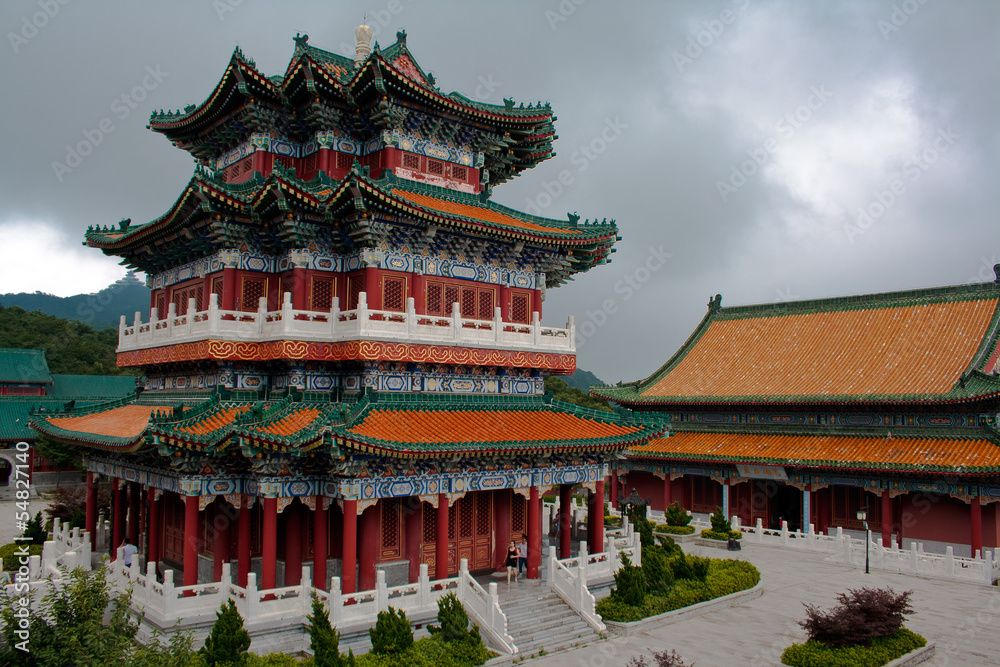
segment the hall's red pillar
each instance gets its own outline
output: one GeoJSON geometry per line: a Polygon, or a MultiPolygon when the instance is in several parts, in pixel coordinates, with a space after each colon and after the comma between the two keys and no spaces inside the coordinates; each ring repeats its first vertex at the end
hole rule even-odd
{"type": "Polygon", "coordinates": [[[360,515],[358,561],[359,565],[358,584],[359,591],[366,591],[375,589],[376,571],[376,562],[378,553],[380,530],[379,522],[381,506],[378,502],[364,511],[360,515]]]}
{"type": "MultiPolygon", "coordinates": [[[[237,277],[235,268],[225,267],[223,270],[223,292],[219,306],[222,310],[231,311],[235,310],[235,306],[237,293],[237,277]]],[[[159,317],[163,318],[166,314],[160,314],[159,317]]]]}
{"type": "Polygon", "coordinates": [[[313,514],[313,587],[322,590],[327,590],[328,583],[327,578],[327,512],[324,506],[324,499],[323,495],[316,495],[315,500],[315,510],[313,514]]]}
{"type": "Polygon", "coordinates": [[[511,531],[511,518],[512,492],[509,488],[493,491],[493,500],[494,516],[492,517],[494,534],[494,549],[492,561],[496,570],[500,571],[504,569],[503,564],[505,560],[509,542],[513,539],[511,531]]]}
{"type": "Polygon", "coordinates": [[[881,505],[881,526],[882,542],[884,547],[888,548],[891,544],[892,508],[892,502],[890,497],[890,493],[888,489],[882,490],[881,505]]]}
{"type": "Polygon", "coordinates": [[[293,502],[283,512],[285,528],[285,569],[283,586],[293,586],[301,583],[302,558],[302,531],[300,506],[299,502],[293,502]]]}
{"type": "Polygon", "coordinates": [[[527,529],[528,533],[527,540],[528,550],[527,575],[528,579],[538,579],[541,560],[542,533],[541,528],[541,505],[539,495],[539,490],[537,486],[530,486],[527,508],[527,529]]]}
{"type": "Polygon", "coordinates": [[[132,544],[138,547],[139,543],[139,508],[140,504],[139,500],[140,488],[138,483],[134,482],[128,482],[128,516],[127,520],[128,526],[127,530],[128,536],[132,544]]]}
{"type": "Polygon", "coordinates": [[[199,496],[184,496],[185,505],[183,563],[183,586],[194,585],[198,583],[198,531],[199,509],[199,496]]]}
{"type": "Polygon", "coordinates": [[[343,511],[342,562],[341,589],[343,593],[354,593],[356,589],[357,551],[357,501],[353,499],[343,499],[343,511]]]}
{"type": "Polygon", "coordinates": [[[610,502],[612,507],[617,510],[618,508],[618,478],[617,471],[612,471],[611,478],[611,486],[610,493],[611,497],[610,502]]]}
{"type": "Polygon", "coordinates": [[[588,520],[588,551],[591,553],[599,553],[603,552],[604,502],[604,484],[599,482],[596,486],[597,491],[589,495],[588,520]]]}
{"type": "Polygon", "coordinates": [[[673,503],[672,494],[671,482],[670,473],[665,474],[663,495],[664,499],[664,511],[665,513],[667,508],[673,503]]]}
{"type": "Polygon", "coordinates": [[[246,587],[251,564],[251,513],[248,496],[242,494],[238,518],[237,553],[237,584],[242,587],[246,587]]]}
{"type": "Polygon", "coordinates": [[[96,540],[97,506],[97,485],[94,472],[88,471],[86,478],[86,505],[85,530],[90,533],[92,545],[96,540]]]}
{"type": "Polygon", "coordinates": [[[147,562],[160,562],[160,502],[156,497],[156,488],[150,487],[147,491],[147,497],[149,506],[148,527],[148,543],[147,562]]]}
{"type": "Polygon", "coordinates": [[[225,511],[225,506],[217,503],[213,512],[214,542],[213,581],[222,581],[222,565],[230,561],[230,543],[231,535],[230,524],[231,520],[228,512],[225,511]]]}
{"type": "MultiPolygon", "coordinates": [[[[293,308],[299,310],[306,310],[308,305],[307,302],[307,287],[308,277],[304,268],[293,268],[292,275],[292,300],[293,308]]],[[[329,309],[329,303],[325,306],[329,309]]]]}
{"type": "Polygon", "coordinates": [[[449,508],[447,495],[440,493],[438,498],[439,502],[436,511],[436,537],[435,560],[435,579],[444,579],[448,577],[449,563],[449,542],[448,538],[449,508]]]}
{"type": "Polygon", "coordinates": [[[560,520],[559,543],[559,559],[569,558],[571,549],[572,515],[570,506],[571,500],[571,485],[566,484],[562,484],[559,489],[560,493],[560,520]]]}
{"type": "Polygon", "coordinates": [[[980,496],[972,497],[970,504],[971,518],[971,556],[975,557],[977,551],[982,552],[983,545],[982,538],[982,516],[980,496]]]}
{"type": "Polygon", "coordinates": [[[126,504],[124,486],[118,478],[112,479],[112,489],[113,503],[112,512],[113,516],[112,523],[112,539],[110,544],[111,560],[115,560],[117,556],[117,550],[120,546],[124,537],[126,504]]]}
{"type": "Polygon", "coordinates": [[[410,584],[417,581],[419,577],[420,555],[420,544],[422,537],[422,513],[423,509],[421,500],[414,495],[406,499],[404,513],[404,539],[405,557],[409,560],[408,580],[410,584]]]}
{"type": "Polygon", "coordinates": [[[262,535],[262,566],[261,589],[276,589],[277,524],[277,497],[264,497],[262,501],[263,512],[262,535]]]}

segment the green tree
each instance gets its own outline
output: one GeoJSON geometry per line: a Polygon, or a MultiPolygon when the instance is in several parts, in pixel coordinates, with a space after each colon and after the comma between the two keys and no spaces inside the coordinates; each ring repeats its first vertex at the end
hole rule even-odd
{"type": "Polygon", "coordinates": [[[591,409],[604,411],[613,412],[613,409],[608,402],[603,399],[588,395],[579,389],[568,385],[565,380],[555,376],[551,376],[545,379],[545,388],[547,392],[552,392],[554,399],[567,403],[591,409]]]}
{"type": "Polygon", "coordinates": [[[248,651],[251,641],[250,637],[243,625],[243,619],[232,600],[227,600],[217,614],[217,619],[210,634],[206,639],[205,646],[199,651],[209,667],[242,667],[246,665],[248,651]]]}
{"type": "Polygon", "coordinates": [[[403,653],[413,645],[413,631],[404,611],[395,609],[390,606],[387,611],[383,611],[378,613],[375,627],[369,630],[373,653],[380,655],[391,655],[403,653]]]}
{"type": "Polygon", "coordinates": [[[312,601],[312,614],[306,618],[309,622],[308,629],[310,636],[310,648],[314,655],[314,667],[346,667],[354,665],[353,651],[346,658],[339,653],[340,633],[331,626],[328,613],[319,597],[313,592],[312,601]]]}
{"type": "Polygon", "coordinates": [[[18,636],[20,605],[17,598],[3,598],[0,613],[4,628],[0,633],[0,661],[3,665],[37,667],[63,667],[67,665],[99,665],[128,664],[137,645],[134,639],[138,626],[130,617],[128,610],[129,594],[111,595],[103,567],[91,572],[78,568],[66,574],[66,585],[59,587],[50,587],[34,611],[27,611],[29,639],[25,651],[18,648],[22,638],[18,636]]]}
{"type": "Polygon", "coordinates": [[[454,593],[450,593],[438,599],[437,603],[439,610],[437,616],[439,626],[429,625],[428,630],[433,634],[439,633],[444,641],[455,641],[465,639],[468,635],[469,617],[462,604],[454,593]]]}

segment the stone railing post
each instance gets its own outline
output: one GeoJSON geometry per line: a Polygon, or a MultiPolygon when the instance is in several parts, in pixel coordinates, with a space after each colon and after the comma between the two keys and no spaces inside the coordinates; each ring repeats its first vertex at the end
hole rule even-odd
{"type": "Polygon", "coordinates": [[[758,543],[763,542],[763,530],[762,519],[758,518],[756,521],[755,534],[755,538],[758,543]]]}
{"type": "Polygon", "coordinates": [[[576,352],[575,337],[575,320],[573,315],[569,315],[567,322],[568,338],[568,347],[570,352],[576,352]]]}
{"type": "Polygon", "coordinates": [[[531,328],[533,340],[533,345],[536,349],[539,346],[541,338],[540,327],[540,319],[538,311],[532,311],[532,317],[531,328]]]}
{"type": "Polygon", "coordinates": [[[461,311],[459,302],[454,302],[452,305],[451,318],[452,336],[454,340],[460,340],[462,331],[461,315],[461,311]]]}
{"type": "Polygon", "coordinates": [[[789,543],[789,534],[788,523],[785,519],[781,523],[781,534],[782,544],[786,547],[789,543]]]}
{"type": "MultiPolygon", "coordinates": [[[[499,607],[497,585],[495,582],[489,582],[488,587],[489,603],[486,615],[486,622],[489,628],[498,631],[497,624],[496,612],[499,607]]],[[[499,628],[499,630],[505,630],[505,628],[499,628]]]]}
{"type": "Polygon", "coordinates": [[[329,320],[331,337],[335,338],[339,322],[340,309],[339,306],[339,297],[334,296],[331,303],[330,316],[329,320]]]}
{"type": "Polygon", "coordinates": [[[174,571],[168,568],[164,573],[163,592],[164,596],[163,617],[167,624],[172,625],[176,622],[176,605],[177,596],[173,579],[174,571]]]}
{"type": "Polygon", "coordinates": [[[549,585],[551,587],[555,581],[556,565],[557,560],[556,549],[555,545],[550,545],[549,548],[547,563],[547,573],[546,578],[549,585]]]}
{"type": "Polygon", "coordinates": [[[587,541],[582,539],[579,543],[579,563],[578,567],[580,580],[586,582],[587,574],[588,560],[589,558],[587,541]]]}
{"type": "Polygon", "coordinates": [[[386,611],[388,607],[388,597],[385,574],[384,570],[380,569],[376,572],[375,596],[377,612],[386,611]]]}
{"type": "Polygon", "coordinates": [[[312,582],[311,571],[309,565],[303,565],[300,583],[299,600],[301,609],[304,615],[311,613],[312,582]]]}
{"type": "Polygon", "coordinates": [[[167,325],[166,329],[168,338],[172,338],[173,336],[174,321],[176,317],[176,303],[172,302],[168,305],[167,321],[167,325]]]}
{"type": "Polygon", "coordinates": [[[419,565],[418,584],[418,602],[420,608],[428,608],[431,604],[430,595],[429,570],[427,562],[419,565]]]}
{"type": "Polygon", "coordinates": [[[619,569],[619,560],[614,536],[608,536],[606,540],[606,550],[611,576],[619,569]]]}
{"type": "Polygon", "coordinates": [[[952,545],[947,547],[946,546],[945,561],[945,567],[946,573],[949,577],[953,577],[955,573],[955,559],[952,545]]]}
{"type": "Polygon", "coordinates": [[[369,326],[369,316],[367,302],[367,296],[366,292],[360,292],[359,294],[356,312],[357,319],[359,326],[359,335],[363,336],[368,334],[369,326]]]}
{"type": "Polygon", "coordinates": [[[327,596],[327,605],[331,623],[335,627],[339,625],[342,619],[343,613],[343,603],[341,589],[341,578],[336,576],[331,578],[330,587],[327,596]]]}
{"type": "Polygon", "coordinates": [[[257,318],[257,336],[261,335],[266,324],[267,316],[267,297],[260,297],[258,303],[257,318]]]}
{"type": "Polygon", "coordinates": [[[504,325],[502,319],[501,309],[498,305],[494,310],[493,326],[494,332],[494,342],[499,343],[502,341],[504,325]]]}
{"type": "Polygon", "coordinates": [[[214,293],[209,293],[208,318],[209,331],[214,333],[218,331],[221,317],[219,310],[218,294],[214,293]]]}
{"type": "Polygon", "coordinates": [[[185,324],[186,334],[190,336],[193,322],[197,309],[197,301],[194,297],[188,299],[188,306],[185,319],[185,324]]]}
{"type": "Polygon", "coordinates": [[[256,618],[259,614],[260,596],[257,585],[257,578],[256,573],[250,572],[247,576],[246,596],[248,609],[248,618],[256,618]]]}
{"type": "Polygon", "coordinates": [[[406,328],[408,337],[413,337],[416,332],[416,324],[417,320],[415,310],[415,301],[413,297],[408,297],[406,300],[406,328]]]}
{"type": "Polygon", "coordinates": [[[146,569],[144,593],[144,602],[147,606],[151,604],[154,594],[154,585],[156,581],[156,562],[148,562],[146,565],[146,569]]]}
{"type": "Polygon", "coordinates": [[[290,292],[284,292],[281,310],[282,325],[281,329],[283,333],[288,333],[292,331],[294,322],[292,296],[290,292]]]}

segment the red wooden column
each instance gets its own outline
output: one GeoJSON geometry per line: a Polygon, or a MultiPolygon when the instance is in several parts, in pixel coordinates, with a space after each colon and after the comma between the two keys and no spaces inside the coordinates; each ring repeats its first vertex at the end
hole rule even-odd
{"type": "Polygon", "coordinates": [[[449,511],[448,498],[446,494],[440,493],[438,497],[439,502],[436,511],[436,539],[435,562],[435,579],[444,579],[448,577],[449,563],[449,544],[448,535],[449,511]]]}
{"type": "Polygon", "coordinates": [[[140,488],[139,483],[133,482],[128,482],[128,536],[132,544],[138,547],[140,530],[139,532],[140,488]]]}
{"type": "MultiPolygon", "coordinates": [[[[236,269],[227,267],[223,269],[223,292],[219,306],[223,310],[231,311],[235,310],[236,298],[238,289],[236,269]]],[[[163,318],[166,314],[160,314],[159,317],[163,318]]]]}
{"type": "Polygon", "coordinates": [[[982,540],[982,519],[981,502],[979,496],[975,496],[970,500],[971,522],[971,556],[975,557],[977,551],[982,552],[983,545],[982,540]]]}
{"type": "Polygon", "coordinates": [[[888,548],[891,544],[892,508],[892,502],[890,497],[890,493],[888,489],[882,490],[881,507],[881,524],[882,542],[884,547],[888,548]]]}
{"type": "Polygon", "coordinates": [[[358,552],[359,564],[358,585],[359,591],[366,591],[375,589],[376,571],[376,563],[378,555],[380,528],[379,522],[381,505],[378,501],[374,506],[369,507],[363,511],[360,517],[359,534],[359,547],[358,552]]]}
{"type": "Polygon", "coordinates": [[[599,553],[603,552],[604,502],[604,484],[598,481],[596,493],[590,494],[588,512],[588,551],[591,553],[599,553]]]}
{"type": "Polygon", "coordinates": [[[670,472],[665,473],[663,497],[664,495],[664,512],[673,503],[670,472]]]}
{"type": "Polygon", "coordinates": [[[302,564],[302,531],[300,506],[299,502],[294,502],[283,511],[285,527],[285,559],[284,586],[292,586],[301,584],[302,564]]]}
{"type": "Polygon", "coordinates": [[[241,495],[241,501],[238,519],[237,552],[237,584],[242,587],[246,587],[251,564],[251,521],[250,498],[246,495],[241,495]]]}
{"type": "Polygon", "coordinates": [[[117,550],[121,543],[124,537],[126,503],[124,486],[119,479],[115,478],[112,482],[113,505],[112,510],[113,515],[112,526],[112,540],[110,544],[111,560],[115,560],[117,556],[117,550]]]}
{"type": "Polygon", "coordinates": [[[342,564],[341,587],[342,593],[354,593],[356,589],[357,543],[357,501],[353,499],[344,499],[343,506],[342,564]]]}
{"type": "Polygon", "coordinates": [[[538,487],[533,485],[530,489],[527,510],[527,543],[528,549],[527,576],[530,580],[539,578],[539,572],[541,561],[541,545],[542,541],[541,528],[541,506],[538,487]]]}
{"type": "Polygon", "coordinates": [[[504,570],[503,564],[505,560],[508,547],[512,538],[511,529],[512,491],[508,489],[493,490],[493,515],[494,549],[492,561],[498,571],[504,570]]]}
{"type": "Polygon", "coordinates": [[[147,496],[149,505],[148,532],[149,537],[148,542],[147,562],[160,562],[160,502],[156,497],[156,488],[150,487],[147,491],[147,496]]]}
{"type": "MultiPolygon", "coordinates": [[[[293,308],[299,310],[306,310],[308,305],[307,300],[308,292],[307,288],[308,282],[308,277],[305,268],[301,268],[295,267],[292,272],[292,300],[293,308]]],[[[329,308],[329,303],[325,305],[329,308]]]]}
{"type": "Polygon", "coordinates": [[[94,473],[88,470],[86,480],[86,507],[85,530],[90,533],[92,544],[96,543],[97,505],[97,485],[94,473]]]}
{"type": "Polygon", "coordinates": [[[618,478],[617,471],[612,471],[611,478],[611,487],[610,491],[611,497],[610,501],[612,506],[616,511],[618,508],[618,478]]]}
{"type": "Polygon", "coordinates": [[[423,504],[417,496],[410,496],[406,502],[404,512],[404,542],[405,556],[409,561],[408,580],[410,584],[417,581],[419,577],[420,555],[420,545],[422,538],[422,529],[423,525],[422,518],[423,504]]]}
{"type": "Polygon", "coordinates": [[[183,586],[194,585],[198,583],[198,531],[199,509],[199,496],[188,495],[184,497],[185,503],[183,560],[183,586]]]}
{"type": "Polygon", "coordinates": [[[571,485],[563,484],[560,487],[560,520],[559,543],[559,559],[570,558],[571,542],[572,520],[572,515],[570,511],[571,493],[571,485]]]}
{"type": "Polygon", "coordinates": [[[366,267],[364,270],[367,307],[372,310],[382,310],[382,298],[380,277],[378,268],[372,267],[366,267]]]}
{"type": "Polygon", "coordinates": [[[230,513],[223,510],[227,505],[223,503],[216,503],[213,515],[213,522],[215,533],[213,572],[213,581],[222,581],[222,566],[230,561],[231,529],[231,522],[230,513]]]}
{"type": "Polygon", "coordinates": [[[277,497],[266,497],[262,499],[263,511],[262,540],[262,566],[261,589],[276,589],[277,524],[277,497]]]}
{"type": "Polygon", "coordinates": [[[327,528],[328,524],[327,511],[324,506],[324,495],[315,495],[315,509],[313,513],[313,587],[322,590],[327,590],[328,583],[327,578],[327,528]]]}

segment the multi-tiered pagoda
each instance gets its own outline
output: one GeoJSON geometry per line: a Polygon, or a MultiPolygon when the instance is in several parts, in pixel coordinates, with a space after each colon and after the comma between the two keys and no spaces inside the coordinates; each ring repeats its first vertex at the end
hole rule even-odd
{"type": "MultiPolygon", "coordinates": [[[[285,74],[265,77],[238,49],[208,99],[177,112],[154,113],[148,126],[196,158],[196,171],[170,210],[152,222],[89,229],[85,243],[144,273],[153,291],[148,315],[121,324],[118,365],[143,369],[146,390],[113,404],[34,417],[33,426],[51,437],[85,447],[90,486],[87,527],[94,530],[94,477],[109,477],[115,489],[114,544],[128,534],[150,560],[182,570],[185,585],[220,577],[223,563],[234,561],[239,585],[255,570],[264,588],[297,584],[303,563],[312,563],[315,586],[326,587],[330,575],[341,575],[343,592],[372,589],[377,567],[392,581],[415,580],[422,562],[440,579],[456,571],[461,557],[475,570],[499,566],[510,538],[528,537],[530,576],[537,576],[541,543],[541,495],[558,488],[567,507],[572,486],[590,490],[590,544],[600,549],[603,523],[603,484],[611,458],[660,432],[626,414],[599,413],[556,402],[544,395],[543,377],[575,370],[574,326],[546,327],[540,322],[544,292],[607,260],[618,237],[615,223],[546,219],[491,202],[491,189],[552,156],[555,117],[548,104],[482,104],[457,93],[444,94],[409,52],[404,31],[390,48],[370,48],[371,29],[361,26],[354,60],[317,48],[300,35],[285,74]]],[[[564,520],[560,546],[568,551],[569,521],[564,520]]]]}

